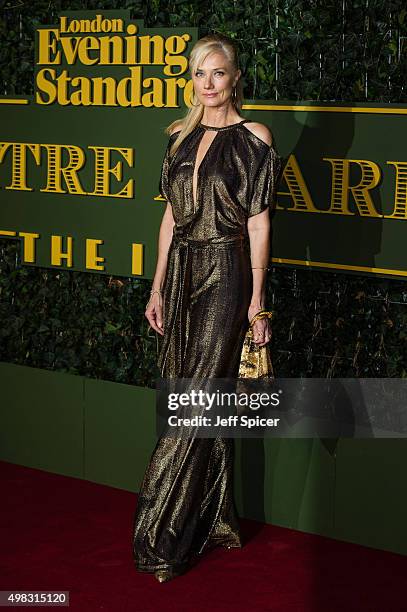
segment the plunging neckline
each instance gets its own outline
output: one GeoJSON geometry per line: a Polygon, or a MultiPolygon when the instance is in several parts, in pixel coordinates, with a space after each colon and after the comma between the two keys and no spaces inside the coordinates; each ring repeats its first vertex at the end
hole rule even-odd
{"type": "Polygon", "coordinates": [[[192,195],[193,211],[196,211],[199,198],[199,177],[201,168],[208,155],[208,154],[214,143],[219,136],[217,132],[207,148],[204,155],[201,160],[196,170],[196,188],[195,199],[194,196],[194,182],[195,170],[199,148],[205,133],[205,130],[204,130],[198,144],[194,157],[192,176],[191,183],[192,181],[192,195]]]}
{"type": "Polygon", "coordinates": [[[199,200],[199,178],[202,165],[206,160],[210,151],[212,148],[214,143],[219,137],[219,132],[223,132],[230,130],[251,120],[252,119],[242,119],[242,121],[228,125],[224,125],[219,127],[212,125],[207,125],[203,123],[198,123],[197,127],[202,130],[202,135],[198,143],[194,157],[191,182],[192,184],[191,188],[192,198],[192,208],[194,213],[197,208],[199,200]],[[205,133],[210,130],[216,132],[215,136],[210,143],[203,156],[196,171],[196,188],[195,199],[194,196],[194,184],[195,168],[198,156],[198,151],[205,133]]]}
{"type": "Polygon", "coordinates": [[[198,125],[203,131],[195,153],[193,167],[191,183],[192,181],[192,197],[193,211],[196,211],[199,200],[199,181],[201,168],[213,146],[214,142],[219,138],[219,133],[220,133],[234,128],[252,120],[246,118],[241,121],[225,126],[219,126],[221,127],[207,125],[200,122],[198,125]],[[194,182],[195,170],[199,148],[203,137],[206,131],[215,131],[216,133],[209,145],[196,170],[196,188],[195,199],[194,196],[194,182]]]}

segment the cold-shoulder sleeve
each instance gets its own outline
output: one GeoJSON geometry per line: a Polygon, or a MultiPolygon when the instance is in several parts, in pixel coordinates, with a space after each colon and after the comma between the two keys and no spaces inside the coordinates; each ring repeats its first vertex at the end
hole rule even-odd
{"type": "Polygon", "coordinates": [[[248,217],[256,215],[269,207],[271,208],[275,205],[277,186],[280,177],[281,167],[281,160],[273,144],[265,150],[262,158],[252,176],[252,194],[248,208],[248,217]]]}

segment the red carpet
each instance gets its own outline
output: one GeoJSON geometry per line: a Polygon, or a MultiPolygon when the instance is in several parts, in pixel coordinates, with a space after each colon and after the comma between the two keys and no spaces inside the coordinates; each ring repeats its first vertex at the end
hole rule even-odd
{"type": "Polygon", "coordinates": [[[404,586],[407,572],[407,557],[252,521],[242,521],[242,534],[246,543],[242,550],[213,549],[189,573],[163,584],[158,583],[153,575],[136,572],[131,555],[131,526],[137,495],[125,491],[0,461],[0,472],[2,477],[0,590],[70,590],[70,610],[85,612],[94,610],[144,612],[197,612],[209,610],[217,612],[257,611],[288,612],[400,612],[407,609],[404,586]]]}

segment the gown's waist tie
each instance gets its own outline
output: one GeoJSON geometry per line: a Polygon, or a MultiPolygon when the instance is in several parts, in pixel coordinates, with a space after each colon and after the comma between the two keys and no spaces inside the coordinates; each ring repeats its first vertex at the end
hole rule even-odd
{"type": "Polygon", "coordinates": [[[242,234],[224,235],[201,240],[190,239],[174,228],[173,238],[169,249],[164,294],[164,336],[161,336],[162,342],[158,357],[158,365],[162,377],[164,377],[164,370],[169,350],[174,357],[169,361],[174,369],[165,373],[168,378],[181,377],[184,350],[187,339],[185,331],[190,282],[191,259],[191,252],[209,245],[215,247],[219,245],[221,249],[228,244],[242,243],[248,247],[249,241],[248,235],[242,234]]]}

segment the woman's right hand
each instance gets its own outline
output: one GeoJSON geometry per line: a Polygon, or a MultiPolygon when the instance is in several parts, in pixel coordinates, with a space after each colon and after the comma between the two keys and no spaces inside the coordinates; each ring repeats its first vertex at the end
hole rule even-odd
{"type": "Polygon", "coordinates": [[[150,325],[154,330],[162,335],[164,334],[163,325],[163,317],[162,298],[159,293],[153,293],[151,296],[149,301],[146,306],[145,315],[150,325]]]}

